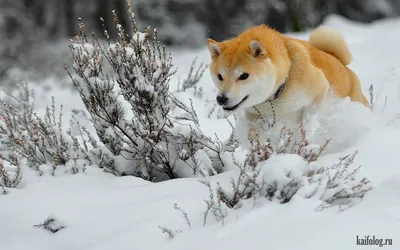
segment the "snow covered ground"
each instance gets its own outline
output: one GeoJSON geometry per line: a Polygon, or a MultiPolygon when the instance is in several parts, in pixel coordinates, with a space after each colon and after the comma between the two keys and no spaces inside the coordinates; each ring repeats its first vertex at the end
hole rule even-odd
{"type": "MultiPolygon", "coordinates": [[[[181,179],[159,183],[150,183],[135,177],[115,177],[90,166],[84,174],[71,175],[59,174],[55,177],[48,175],[40,176],[26,168],[21,185],[16,189],[9,190],[9,194],[0,196],[0,249],[9,250],[79,250],[100,250],[117,249],[121,250],[188,249],[290,249],[318,250],[359,249],[400,249],[400,166],[398,154],[400,146],[400,73],[398,53],[400,49],[400,19],[382,21],[367,25],[353,23],[332,15],[325,23],[340,28],[348,42],[354,58],[351,68],[359,75],[366,96],[371,83],[377,96],[374,113],[370,114],[358,105],[344,101],[335,108],[327,109],[317,128],[321,133],[311,139],[319,142],[327,136],[334,138],[329,153],[320,158],[318,164],[327,165],[337,162],[338,158],[359,149],[354,165],[362,165],[361,174],[371,181],[373,189],[367,193],[362,202],[341,212],[335,207],[319,211],[315,210],[322,201],[315,199],[305,199],[297,196],[289,203],[281,204],[260,199],[247,201],[241,209],[229,211],[223,226],[211,217],[203,227],[203,220],[206,207],[204,200],[209,198],[209,190],[195,178],[181,179]],[[56,223],[66,227],[55,234],[33,226],[44,222],[48,217],[55,217],[56,223]],[[357,239],[367,238],[392,239],[392,246],[357,246],[357,239]],[[158,227],[181,231],[172,239],[158,227]],[[175,203],[188,214],[189,226],[180,210],[174,209],[175,203]]],[[[230,125],[215,114],[208,116],[215,98],[215,90],[207,70],[200,83],[204,90],[203,98],[195,100],[195,107],[198,112],[201,129],[211,136],[215,131],[222,140],[230,135],[230,125]]],[[[64,104],[65,116],[69,117],[70,109],[83,108],[78,94],[66,88],[61,88],[49,78],[50,93],[36,90],[38,112],[42,111],[51,100],[50,95],[55,96],[57,104],[64,104]]],[[[171,87],[173,90],[178,77],[185,77],[195,56],[199,62],[209,63],[209,53],[205,48],[197,51],[172,51],[174,63],[180,68],[171,87]]],[[[229,185],[229,179],[238,175],[237,168],[209,178],[211,184],[229,185]]],[[[288,158],[275,159],[276,165],[269,166],[280,172],[299,159],[288,158]]],[[[308,33],[294,35],[306,39],[308,33]]]]}

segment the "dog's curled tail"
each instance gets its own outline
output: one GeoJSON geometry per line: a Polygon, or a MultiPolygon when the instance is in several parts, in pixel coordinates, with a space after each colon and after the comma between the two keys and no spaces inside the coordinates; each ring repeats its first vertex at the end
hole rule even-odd
{"type": "Polygon", "coordinates": [[[309,42],[316,48],[320,50],[330,54],[337,58],[341,63],[345,65],[349,65],[352,60],[352,56],[348,47],[341,33],[337,29],[325,26],[321,26],[312,32],[309,38],[309,42]]]}

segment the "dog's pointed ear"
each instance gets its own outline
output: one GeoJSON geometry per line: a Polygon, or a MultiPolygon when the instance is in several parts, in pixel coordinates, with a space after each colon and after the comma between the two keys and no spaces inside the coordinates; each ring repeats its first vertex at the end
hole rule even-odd
{"type": "Polygon", "coordinates": [[[250,52],[252,56],[256,58],[263,57],[267,56],[267,54],[266,50],[258,40],[252,40],[249,45],[250,49],[250,52]]]}
{"type": "Polygon", "coordinates": [[[217,57],[221,54],[221,49],[220,44],[216,41],[210,38],[207,39],[208,48],[213,59],[217,57]]]}

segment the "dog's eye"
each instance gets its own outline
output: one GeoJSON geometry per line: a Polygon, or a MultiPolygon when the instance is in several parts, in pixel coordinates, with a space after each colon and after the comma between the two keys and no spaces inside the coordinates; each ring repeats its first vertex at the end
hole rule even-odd
{"type": "Polygon", "coordinates": [[[223,78],[221,74],[218,74],[218,79],[221,81],[223,81],[223,78]]]}
{"type": "Polygon", "coordinates": [[[247,73],[243,73],[239,78],[239,80],[244,80],[248,78],[249,76],[249,74],[247,73]]]}

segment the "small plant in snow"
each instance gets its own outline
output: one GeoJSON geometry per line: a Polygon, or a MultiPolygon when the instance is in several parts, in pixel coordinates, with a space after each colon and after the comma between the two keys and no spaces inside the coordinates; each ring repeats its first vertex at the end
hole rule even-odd
{"type": "Polygon", "coordinates": [[[268,141],[262,144],[253,142],[251,150],[243,163],[234,161],[239,170],[238,179],[231,179],[231,188],[222,187],[218,182],[213,189],[209,181],[202,181],[210,189],[210,196],[206,203],[207,207],[204,224],[209,213],[213,214],[216,220],[224,223],[224,218],[228,215],[227,210],[240,208],[243,200],[265,198],[270,201],[276,201],[283,204],[289,202],[296,195],[307,199],[315,197],[323,202],[316,210],[321,210],[328,207],[337,206],[344,209],[357,204],[372,187],[368,179],[359,177],[360,166],[354,167],[353,163],[357,152],[340,158],[338,162],[326,167],[318,165],[317,161],[319,156],[328,144],[329,140],[322,146],[311,146],[305,137],[305,132],[301,125],[301,140],[296,142],[290,130],[283,128],[280,137],[280,142],[277,147],[273,147],[268,141]]]}
{"type": "Polygon", "coordinates": [[[274,144],[268,139],[262,143],[258,140],[250,140],[251,145],[248,164],[254,167],[260,162],[267,160],[274,155],[285,154],[295,154],[301,157],[309,163],[316,161],[321,154],[326,148],[332,139],[327,139],[322,146],[312,144],[307,140],[306,135],[306,129],[305,131],[304,126],[301,122],[299,125],[300,137],[296,141],[296,136],[291,130],[284,126],[281,130],[279,135],[278,142],[274,144]]]}
{"type": "MultiPolygon", "coordinates": [[[[89,42],[84,25],[80,22],[81,34],[71,41],[70,48],[74,62],[73,66],[75,75],[68,71],[74,86],[78,91],[90,115],[98,136],[108,150],[107,155],[114,164],[116,170],[121,174],[135,175],[151,181],[157,181],[199,175],[209,176],[221,172],[223,164],[220,155],[222,151],[218,143],[203,134],[199,129],[199,124],[197,116],[192,104],[186,104],[169,93],[169,82],[171,77],[175,72],[172,68],[171,58],[159,41],[157,29],[152,32],[148,26],[143,33],[139,32],[135,17],[130,11],[133,28],[131,36],[127,33],[119,23],[117,15],[113,12],[115,24],[118,34],[117,41],[111,41],[106,30],[104,32],[107,43],[102,46],[95,36],[89,42]],[[107,60],[116,75],[112,76],[106,75],[103,71],[103,65],[107,60]]],[[[183,84],[183,88],[193,87],[202,73],[201,70],[183,84]]]]}
{"type": "Polygon", "coordinates": [[[277,147],[273,150],[278,154],[296,154],[300,156],[309,163],[317,160],[321,154],[327,147],[331,140],[332,139],[327,139],[322,146],[310,144],[310,143],[306,137],[306,131],[302,122],[299,126],[300,136],[299,140],[296,140],[294,134],[291,130],[286,127],[282,127],[280,135],[279,140],[277,147]]]}
{"type": "Polygon", "coordinates": [[[196,65],[197,57],[192,63],[188,75],[186,79],[184,79],[182,83],[180,81],[178,84],[178,88],[177,92],[186,92],[188,89],[193,88],[193,95],[200,99],[202,98],[203,94],[203,89],[202,87],[198,87],[197,85],[204,73],[207,68],[207,66],[202,63],[196,68],[195,63],[196,65]]]}
{"type": "Polygon", "coordinates": [[[42,228],[52,233],[56,233],[61,230],[65,228],[65,226],[59,222],[56,218],[50,217],[48,217],[43,223],[36,225],[33,226],[37,228],[42,228]]]}
{"type": "Polygon", "coordinates": [[[203,225],[206,225],[209,214],[211,213],[217,221],[220,221],[223,225],[225,220],[225,219],[228,215],[229,202],[225,202],[224,203],[223,198],[220,197],[221,193],[219,187],[217,188],[217,192],[215,193],[213,188],[212,187],[210,182],[206,180],[202,180],[201,183],[202,183],[208,187],[209,191],[209,199],[205,199],[205,202],[207,207],[205,213],[204,211],[203,225]]]}
{"type": "Polygon", "coordinates": [[[176,238],[175,237],[176,235],[180,233],[182,233],[182,231],[180,230],[173,230],[165,227],[159,226],[160,230],[161,228],[162,233],[163,233],[167,234],[170,239],[176,238]]]}
{"type": "MultiPolygon", "coordinates": [[[[170,239],[174,238],[178,233],[182,233],[182,230],[173,230],[169,228],[161,226],[157,226],[161,229],[162,233],[163,233],[167,234],[170,239]]],[[[180,211],[185,221],[189,228],[193,228],[192,227],[190,220],[189,220],[187,212],[185,211],[181,208],[175,203],[173,207],[176,210],[180,211]]]]}
{"type": "Polygon", "coordinates": [[[309,194],[309,198],[318,192],[321,193],[321,199],[324,202],[316,209],[320,211],[320,210],[337,205],[343,210],[356,204],[361,199],[362,199],[367,192],[372,189],[370,181],[366,178],[359,178],[357,175],[359,172],[361,166],[355,167],[351,167],[358,152],[358,151],[340,158],[338,163],[310,171],[308,175],[310,184],[314,183],[318,183],[324,188],[322,192],[317,189],[309,194]]]}
{"type": "Polygon", "coordinates": [[[175,203],[174,205],[174,209],[175,209],[181,212],[184,218],[186,223],[189,227],[190,228],[192,227],[189,219],[188,216],[187,212],[185,211],[181,208],[175,203]]]}

